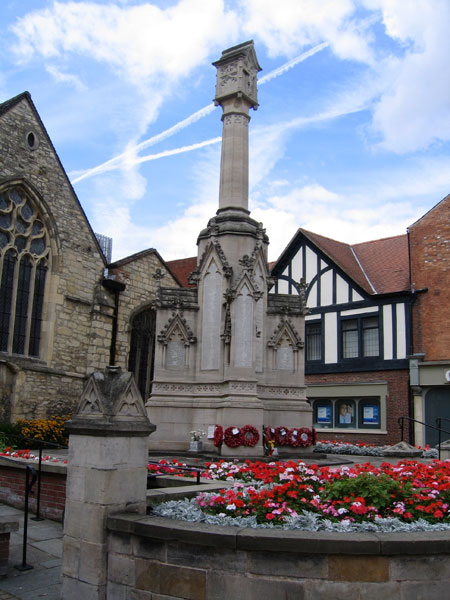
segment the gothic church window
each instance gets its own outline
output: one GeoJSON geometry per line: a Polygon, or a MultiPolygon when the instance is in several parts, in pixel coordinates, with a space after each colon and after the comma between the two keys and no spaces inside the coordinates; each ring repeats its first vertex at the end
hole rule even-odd
{"type": "Polygon", "coordinates": [[[45,285],[50,258],[49,237],[38,209],[30,195],[21,187],[13,187],[0,192],[0,351],[17,354],[38,357],[40,352],[42,318],[44,305],[45,285]]]}
{"type": "Polygon", "coordinates": [[[135,380],[139,390],[144,400],[149,397],[151,389],[151,382],[153,377],[154,359],[155,335],[155,311],[148,309],[141,312],[134,317],[131,326],[131,334],[128,370],[134,374],[135,380]]]}

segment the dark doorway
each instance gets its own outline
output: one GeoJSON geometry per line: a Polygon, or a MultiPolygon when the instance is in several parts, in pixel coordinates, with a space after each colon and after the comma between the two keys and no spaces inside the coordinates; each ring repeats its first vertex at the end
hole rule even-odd
{"type": "Polygon", "coordinates": [[[131,334],[128,370],[134,374],[135,381],[145,402],[151,393],[151,383],[153,378],[154,362],[155,332],[155,311],[148,309],[141,312],[134,317],[131,326],[131,334]]]}
{"type": "MultiPolygon", "coordinates": [[[[430,425],[436,426],[436,418],[440,417],[450,419],[450,388],[439,387],[431,389],[426,393],[425,400],[425,422],[430,425]]],[[[433,447],[438,444],[438,431],[426,428],[426,432],[425,435],[426,443],[433,447]]],[[[442,428],[450,432],[450,422],[444,422],[442,424],[442,428]]],[[[450,439],[450,435],[442,433],[441,436],[441,442],[450,439]]]]}

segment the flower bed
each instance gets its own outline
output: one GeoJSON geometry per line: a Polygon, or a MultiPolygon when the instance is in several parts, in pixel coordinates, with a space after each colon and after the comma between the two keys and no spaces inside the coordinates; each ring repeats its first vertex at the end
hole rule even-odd
{"type": "Polygon", "coordinates": [[[401,461],[396,466],[384,462],[379,469],[367,463],[353,467],[321,467],[293,461],[265,463],[248,461],[244,464],[219,462],[209,464],[207,475],[212,479],[235,480],[234,488],[211,493],[202,493],[194,500],[168,503],[155,508],[157,514],[190,520],[246,526],[278,526],[289,528],[311,529],[384,531],[389,530],[450,528],[450,462],[433,461],[430,465],[412,461],[401,461]]]}
{"type": "MultiPolygon", "coordinates": [[[[383,457],[384,450],[390,447],[389,445],[383,446],[379,446],[363,442],[348,443],[335,440],[329,441],[318,441],[314,447],[313,452],[317,453],[371,456],[383,457]]],[[[418,448],[422,450],[422,458],[438,458],[438,450],[434,448],[430,449],[429,446],[422,448],[419,445],[418,448]]]]}

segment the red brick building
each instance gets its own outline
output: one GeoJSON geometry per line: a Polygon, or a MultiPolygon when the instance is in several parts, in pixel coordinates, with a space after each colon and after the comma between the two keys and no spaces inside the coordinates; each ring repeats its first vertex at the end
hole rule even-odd
{"type": "MultiPolygon", "coordinates": [[[[434,426],[438,417],[449,420],[441,422],[443,429],[450,430],[450,194],[440,202],[408,229],[410,256],[410,272],[411,284],[416,293],[416,300],[413,306],[412,319],[412,337],[413,355],[411,359],[411,385],[413,393],[413,402],[414,418],[434,426]]],[[[416,442],[421,443],[429,443],[433,445],[437,444],[437,431],[416,425],[416,442]]],[[[443,439],[449,439],[450,435],[443,434],[443,439]]]]}

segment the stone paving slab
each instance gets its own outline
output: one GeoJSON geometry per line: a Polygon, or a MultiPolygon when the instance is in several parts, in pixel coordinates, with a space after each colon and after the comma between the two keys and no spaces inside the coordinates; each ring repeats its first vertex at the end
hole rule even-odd
{"type": "Polygon", "coordinates": [[[62,549],[62,524],[48,520],[34,521],[29,517],[28,527],[27,564],[33,565],[33,569],[26,571],[19,571],[13,566],[22,564],[23,540],[23,511],[0,503],[0,516],[16,517],[20,524],[18,532],[11,535],[10,546],[10,557],[8,573],[5,579],[0,580],[0,600],[37,600],[41,598],[48,600],[61,600],[61,583],[60,576],[62,549]]]}

